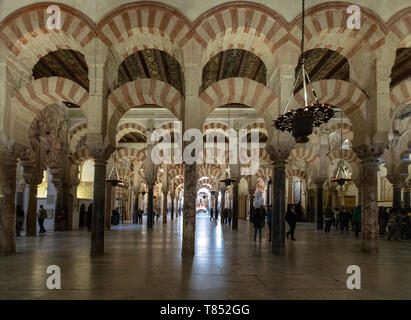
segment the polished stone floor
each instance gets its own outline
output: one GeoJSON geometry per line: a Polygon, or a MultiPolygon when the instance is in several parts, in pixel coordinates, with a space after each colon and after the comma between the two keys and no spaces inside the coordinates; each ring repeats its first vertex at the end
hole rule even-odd
{"type": "Polygon", "coordinates": [[[334,230],[330,235],[316,230],[313,224],[297,224],[296,242],[287,241],[286,256],[280,257],[271,255],[266,228],[262,243],[252,241],[252,231],[249,222],[239,221],[239,231],[233,232],[227,227],[212,223],[205,217],[197,217],[196,254],[193,259],[181,258],[182,217],[165,224],[156,223],[152,232],[147,232],[144,227],[128,224],[117,227],[106,233],[106,254],[102,257],[91,258],[89,254],[90,236],[86,230],[60,233],[51,232],[35,237],[22,237],[17,239],[17,255],[0,258],[0,299],[411,299],[411,242],[394,242],[380,241],[380,252],[378,256],[369,256],[361,253],[359,240],[350,235],[341,235],[334,230]],[[57,265],[61,267],[62,290],[48,290],[46,286],[46,268],[50,265],[57,265]],[[362,290],[348,290],[346,286],[348,265],[360,265],[362,278],[362,290]]]}

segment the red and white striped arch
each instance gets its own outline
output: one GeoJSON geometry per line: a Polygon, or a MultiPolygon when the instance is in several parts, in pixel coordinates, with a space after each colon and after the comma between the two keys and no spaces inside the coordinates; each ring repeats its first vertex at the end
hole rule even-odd
{"type": "Polygon", "coordinates": [[[52,104],[65,101],[73,103],[84,109],[89,96],[87,91],[76,83],[66,78],[52,77],[47,78],[43,78],[32,81],[25,86],[19,89],[11,99],[12,113],[13,119],[18,119],[15,124],[15,133],[17,137],[22,135],[22,132],[29,132],[25,128],[29,127],[39,112],[48,106],[52,104]]]}
{"type": "Polygon", "coordinates": [[[63,4],[58,4],[61,14],[61,30],[48,30],[46,23],[49,15],[46,10],[50,3],[39,3],[24,7],[14,12],[4,19],[0,25],[0,40],[3,44],[10,52],[11,61],[15,61],[20,69],[23,65],[30,74],[32,69],[39,59],[48,53],[60,49],[70,49],[85,53],[85,47],[91,42],[95,35],[94,24],[90,19],[80,12],[75,9],[63,4]]]}
{"type": "Polygon", "coordinates": [[[236,77],[218,81],[206,89],[200,96],[201,99],[208,109],[208,113],[210,113],[216,108],[231,103],[239,103],[252,107],[257,111],[259,115],[263,116],[269,107],[274,108],[276,97],[275,93],[265,86],[255,81],[245,78],[236,77]]]}
{"type": "Polygon", "coordinates": [[[130,160],[144,161],[147,155],[146,154],[146,148],[142,149],[128,148],[117,148],[116,151],[116,159],[121,160],[127,159],[130,160]]]}
{"type": "Polygon", "coordinates": [[[411,7],[402,10],[397,13],[390,18],[387,24],[389,31],[388,37],[394,37],[395,41],[397,44],[397,48],[411,47],[411,7]]]}
{"type": "Polygon", "coordinates": [[[306,179],[306,173],[303,171],[299,169],[289,169],[287,170],[286,171],[286,178],[293,177],[297,177],[302,179],[302,180],[306,179]]]}
{"type": "Polygon", "coordinates": [[[299,160],[304,160],[309,163],[310,163],[317,159],[318,157],[317,152],[318,151],[312,148],[304,148],[298,147],[300,148],[296,148],[291,151],[290,156],[292,158],[301,159],[299,160]]]}
{"type": "Polygon", "coordinates": [[[130,133],[135,132],[141,133],[142,135],[146,136],[146,128],[142,125],[138,123],[134,122],[125,122],[127,123],[122,123],[117,127],[116,140],[117,144],[121,138],[130,133]]]}
{"type": "Polygon", "coordinates": [[[81,138],[87,135],[88,129],[87,123],[83,122],[76,125],[69,130],[69,140],[70,150],[75,150],[81,138]]]}
{"type": "Polygon", "coordinates": [[[410,103],[411,101],[411,80],[407,80],[409,81],[404,81],[402,82],[391,90],[391,116],[392,116],[397,108],[404,104],[410,103]]]}
{"type": "Polygon", "coordinates": [[[209,177],[209,178],[213,177],[218,180],[218,179],[222,179],[224,178],[223,171],[221,167],[221,166],[213,164],[203,164],[198,167],[198,177],[209,177]]]}
{"type": "Polygon", "coordinates": [[[123,85],[111,93],[108,98],[109,102],[108,106],[109,134],[110,139],[114,140],[115,136],[115,129],[123,114],[127,112],[131,108],[147,104],[159,105],[160,106],[166,108],[179,120],[181,107],[183,103],[183,98],[180,92],[166,82],[153,79],[138,79],[123,85]]]}
{"type": "Polygon", "coordinates": [[[329,127],[330,133],[333,132],[340,132],[342,126],[342,130],[343,134],[347,134],[351,132],[352,132],[352,125],[347,123],[343,123],[341,126],[341,123],[336,123],[329,127]]]}
{"type": "Polygon", "coordinates": [[[72,159],[73,163],[79,165],[85,161],[91,159],[93,159],[93,157],[88,147],[84,147],[72,154],[72,159]]]}
{"type": "MultiPolygon", "coordinates": [[[[258,56],[266,66],[269,74],[274,70],[274,63],[273,54],[290,39],[288,33],[288,24],[284,18],[266,7],[253,3],[231,3],[222,5],[212,9],[205,13],[197,19],[194,25],[194,29],[197,33],[199,37],[200,43],[204,49],[201,62],[202,69],[210,59],[217,54],[222,51],[230,49],[241,49],[249,51],[258,56]]],[[[298,44],[297,40],[292,38],[296,44],[298,44]]]]}
{"type": "MultiPolygon", "coordinates": [[[[343,149],[342,152],[342,158],[348,162],[351,163],[353,163],[358,161],[358,158],[354,151],[350,149],[343,149]]],[[[339,149],[333,151],[328,154],[328,158],[331,160],[329,161],[333,161],[337,159],[341,159],[341,152],[339,149]]]]}
{"type": "Polygon", "coordinates": [[[260,167],[256,175],[259,178],[263,179],[264,181],[266,180],[268,181],[272,175],[272,168],[262,168],[260,167]]]}
{"type": "Polygon", "coordinates": [[[167,173],[168,173],[168,177],[169,181],[176,178],[176,177],[184,174],[184,167],[181,163],[180,165],[172,165],[168,166],[167,173]]]}
{"type": "MultiPolygon", "coordinates": [[[[354,131],[357,130],[359,134],[364,128],[365,121],[364,117],[365,107],[368,99],[365,93],[355,84],[340,80],[331,79],[327,80],[321,80],[313,82],[313,86],[321,103],[327,103],[339,108],[348,116],[353,126],[354,131]]],[[[304,104],[303,88],[294,97],[297,103],[301,105],[304,104]]],[[[315,102],[315,100],[309,87],[308,91],[309,95],[309,103],[315,102]]]]}
{"type": "MultiPolygon", "coordinates": [[[[385,36],[387,32],[387,27],[383,21],[369,10],[365,8],[361,7],[361,28],[358,30],[351,30],[347,28],[347,20],[349,16],[347,12],[348,3],[339,3],[333,2],[332,5],[325,3],[318,5],[306,10],[305,27],[305,34],[306,40],[305,49],[308,50],[316,48],[325,48],[333,50],[339,53],[346,58],[349,59],[355,55],[358,51],[366,45],[371,52],[381,47],[385,42],[385,36]]],[[[290,34],[297,39],[301,39],[301,14],[290,23],[292,25],[290,34]]]]}

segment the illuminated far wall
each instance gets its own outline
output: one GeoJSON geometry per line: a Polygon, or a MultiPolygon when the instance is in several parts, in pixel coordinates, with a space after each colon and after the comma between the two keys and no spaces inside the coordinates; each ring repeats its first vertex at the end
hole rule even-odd
{"type": "Polygon", "coordinates": [[[93,198],[94,180],[94,166],[92,161],[90,160],[86,160],[80,167],[79,174],[79,178],[80,182],[77,189],[77,198],[80,199],[88,199],[92,200],[93,198]]]}
{"type": "Polygon", "coordinates": [[[48,173],[49,172],[45,171],[43,173],[43,179],[41,183],[41,184],[38,185],[37,193],[37,197],[40,198],[47,198],[48,180],[49,180],[48,173]]]}

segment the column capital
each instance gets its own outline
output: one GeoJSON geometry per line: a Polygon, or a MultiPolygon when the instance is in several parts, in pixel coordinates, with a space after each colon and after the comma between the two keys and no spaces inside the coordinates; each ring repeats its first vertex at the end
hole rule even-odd
{"type": "Polygon", "coordinates": [[[288,158],[291,152],[291,150],[289,149],[274,149],[273,147],[269,148],[271,147],[267,148],[266,149],[269,154],[270,160],[271,160],[274,167],[285,167],[288,158]]]}
{"type": "Polygon", "coordinates": [[[387,175],[387,178],[394,188],[399,188],[406,187],[406,182],[408,175],[409,174],[389,174],[391,175],[387,175]]]}
{"type": "Polygon", "coordinates": [[[324,183],[327,179],[327,177],[317,177],[313,179],[313,181],[317,186],[317,188],[322,188],[324,183]]]}
{"type": "Polygon", "coordinates": [[[94,144],[89,144],[88,147],[92,156],[93,156],[95,164],[106,164],[111,155],[115,150],[116,149],[113,145],[109,144],[110,145],[94,144]]]}
{"type": "Polygon", "coordinates": [[[354,147],[353,146],[353,151],[355,152],[357,156],[363,163],[370,162],[374,162],[378,160],[378,159],[382,154],[384,150],[384,146],[382,145],[374,146],[364,145],[366,144],[354,147]]]}

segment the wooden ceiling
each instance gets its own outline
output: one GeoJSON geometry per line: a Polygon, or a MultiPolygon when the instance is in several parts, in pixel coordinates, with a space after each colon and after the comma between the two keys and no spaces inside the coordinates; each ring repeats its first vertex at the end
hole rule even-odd
{"type": "Polygon", "coordinates": [[[132,132],[125,135],[120,139],[119,143],[146,143],[147,141],[146,136],[138,132],[132,132]]]}
{"type": "Polygon", "coordinates": [[[67,49],[61,49],[49,53],[40,59],[33,68],[33,75],[34,79],[37,79],[45,77],[61,77],[69,79],[75,82],[84,88],[89,92],[88,68],[83,55],[79,52],[67,49]]]}
{"type": "MultiPolygon", "coordinates": [[[[305,66],[311,81],[312,82],[319,80],[328,79],[337,79],[347,81],[349,81],[349,64],[346,58],[341,55],[337,52],[327,49],[313,49],[308,51],[304,53],[305,59],[305,66]]],[[[303,88],[303,84],[302,75],[301,75],[297,84],[296,88],[295,93],[299,91],[303,88]]],[[[296,78],[300,71],[301,67],[301,57],[295,72],[296,78]]]]}
{"type": "Polygon", "coordinates": [[[259,57],[248,51],[239,49],[229,49],[221,52],[210,59],[203,69],[202,76],[202,85],[200,91],[200,93],[207,89],[212,84],[220,80],[235,77],[245,77],[256,81],[266,85],[267,81],[266,71],[266,67],[259,57]]]}
{"type": "Polygon", "coordinates": [[[407,80],[411,78],[411,48],[399,48],[396,53],[396,57],[394,65],[392,69],[390,87],[392,88],[399,84],[402,81],[407,80]]]}
{"type": "Polygon", "coordinates": [[[166,52],[154,49],[147,49],[138,51],[126,58],[120,65],[118,73],[118,87],[128,82],[133,81],[139,78],[150,78],[160,80],[168,83],[184,95],[184,79],[182,70],[180,64],[170,55],[166,52]]]}

